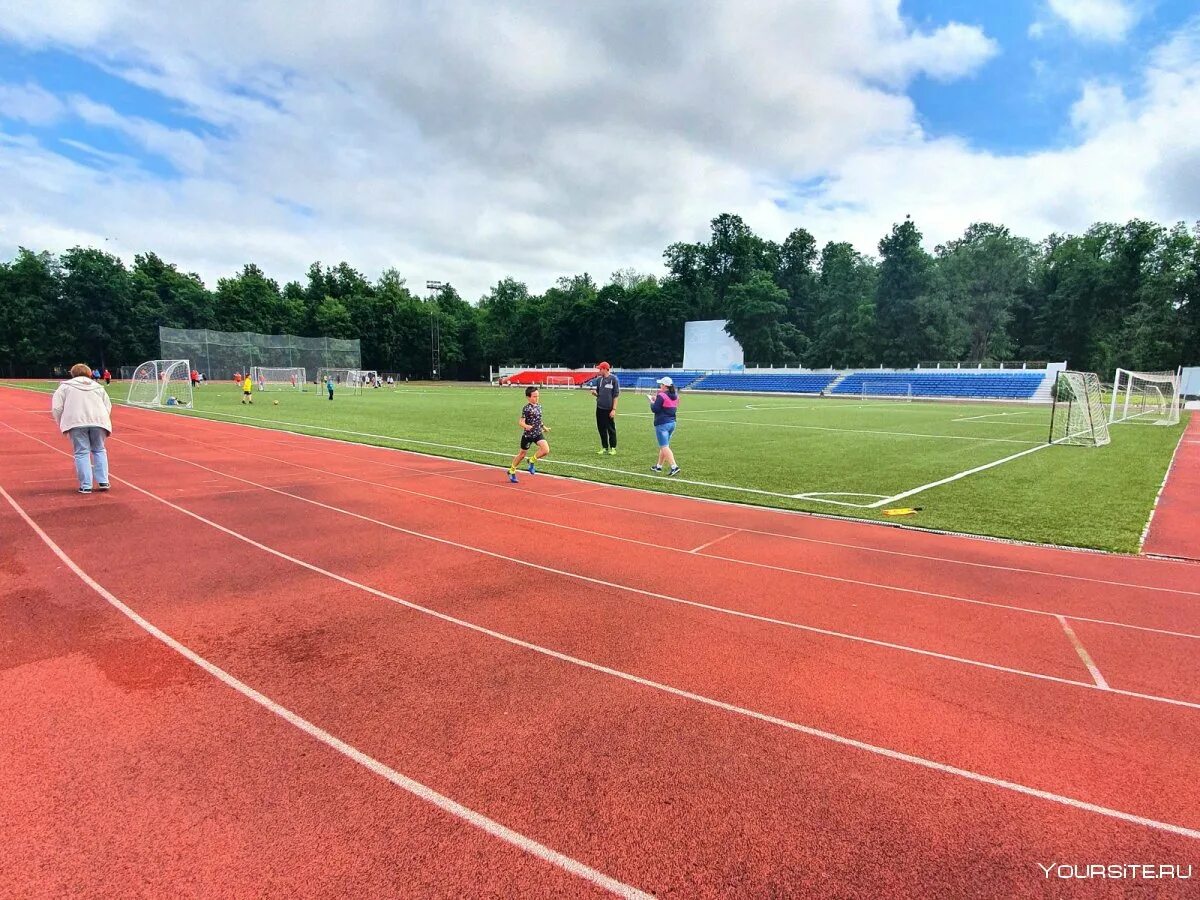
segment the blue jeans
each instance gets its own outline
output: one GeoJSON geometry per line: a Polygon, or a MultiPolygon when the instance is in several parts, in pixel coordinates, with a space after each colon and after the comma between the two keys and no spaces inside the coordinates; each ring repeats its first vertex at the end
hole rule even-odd
{"type": "Polygon", "coordinates": [[[655,431],[659,447],[665,447],[669,446],[671,438],[676,426],[676,422],[672,420],[660,425],[655,425],[655,431]]]}
{"type": "Polygon", "coordinates": [[[108,460],[105,445],[107,434],[102,427],[76,427],[68,431],[74,450],[74,461],[80,487],[90,489],[93,484],[92,475],[94,466],[96,483],[105,484],[109,483],[108,460]]]}

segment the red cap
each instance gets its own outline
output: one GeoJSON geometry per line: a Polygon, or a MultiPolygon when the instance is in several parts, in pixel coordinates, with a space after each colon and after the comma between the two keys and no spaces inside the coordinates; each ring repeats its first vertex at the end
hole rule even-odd
{"type": "Polygon", "coordinates": [[[600,369],[610,369],[611,367],[609,363],[605,361],[602,361],[596,366],[600,369]]]}

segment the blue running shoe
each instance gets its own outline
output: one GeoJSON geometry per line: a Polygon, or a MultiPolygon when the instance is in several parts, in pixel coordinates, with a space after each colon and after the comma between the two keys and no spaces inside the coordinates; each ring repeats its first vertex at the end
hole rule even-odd
{"type": "Polygon", "coordinates": [[[527,470],[531,474],[536,474],[535,464],[533,459],[529,459],[527,470]]]}
{"type": "Polygon", "coordinates": [[[671,467],[668,473],[669,476],[674,476],[678,475],[680,471],[680,467],[676,465],[671,467]]]}
{"type": "Polygon", "coordinates": [[[519,483],[515,471],[509,470],[508,475],[509,481],[514,484],[519,483]]]}

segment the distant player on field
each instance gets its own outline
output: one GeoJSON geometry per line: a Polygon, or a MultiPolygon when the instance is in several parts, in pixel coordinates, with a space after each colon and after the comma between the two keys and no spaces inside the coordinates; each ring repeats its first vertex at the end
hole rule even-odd
{"type": "Polygon", "coordinates": [[[331,402],[334,398],[334,380],[332,374],[327,374],[325,385],[328,394],[328,398],[331,402]]]}
{"type": "Polygon", "coordinates": [[[242,385],[243,394],[242,403],[252,405],[253,403],[252,393],[253,389],[253,381],[251,375],[247,374],[244,378],[242,385]]]}
{"type": "Polygon", "coordinates": [[[550,454],[550,449],[543,432],[550,432],[550,427],[543,425],[539,391],[536,386],[528,386],[525,392],[528,401],[522,410],[521,416],[518,422],[523,431],[520,442],[520,451],[514,458],[508,472],[510,482],[517,483],[516,471],[530,447],[536,446],[536,451],[528,459],[528,470],[529,474],[536,474],[535,461],[550,454]]]}

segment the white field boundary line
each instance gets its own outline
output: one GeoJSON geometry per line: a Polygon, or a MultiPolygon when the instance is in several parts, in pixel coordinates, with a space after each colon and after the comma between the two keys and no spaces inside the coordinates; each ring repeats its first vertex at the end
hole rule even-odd
{"type": "MultiPolygon", "coordinates": [[[[711,524],[707,527],[727,529],[726,533],[694,549],[687,550],[602,531],[593,530],[481,506],[413,489],[345,474],[237,447],[221,447],[173,433],[173,438],[223,452],[230,449],[253,457],[349,481],[508,519],[611,540],[663,552],[697,554],[719,542],[740,533],[755,533],[739,528],[711,524]]],[[[1064,617],[1077,621],[1189,639],[1200,639],[1200,634],[1195,634],[1070,614],[1063,614],[1020,606],[817,572],[707,553],[704,557],[734,564],[828,581],[935,599],[965,603],[1027,614],[1058,618],[1064,617]]],[[[199,464],[134,444],[124,439],[114,438],[118,442],[177,461],[195,465],[199,464]]],[[[491,486],[486,483],[414,469],[407,469],[416,474],[431,474],[478,486],[491,486]]],[[[148,429],[132,426],[133,430],[153,435],[148,429]]],[[[218,482],[222,479],[205,479],[204,483],[218,482]]],[[[556,497],[561,495],[546,494],[541,496],[556,497]]]]}
{"type": "MultiPolygon", "coordinates": [[[[1160,821],[1032,787],[808,726],[661,683],[535,644],[403,599],[320,567],[263,544],[161,497],[122,478],[113,478],[121,483],[233,538],[307,570],[406,608],[495,639],[572,665],[750,719],[774,725],[797,733],[886,758],[1080,810],[1192,839],[1200,840],[1200,830],[1160,821]]],[[[1087,688],[1094,688],[1093,684],[1066,681],[1087,688]]],[[[51,447],[38,438],[27,435],[30,439],[51,447]]],[[[66,452],[50,447],[56,452],[69,456],[66,452]]]]}
{"type": "MultiPolygon", "coordinates": [[[[618,896],[632,898],[649,898],[653,896],[617,880],[498,822],[395,770],[273,700],[187,647],[147,620],[98,583],[69,556],[1,485],[0,494],[49,549],[83,582],[115,609],[141,629],[220,682],[329,748],[420,799],[508,844],[618,896]]],[[[147,492],[148,498],[166,502],[160,498],[147,492]]]]}
{"type": "MultiPolygon", "coordinates": [[[[910,646],[751,613],[669,595],[536,563],[411,529],[357,512],[215,470],[201,464],[171,456],[127,441],[121,441],[127,445],[163,458],[219,474],[231,479],[320,508],[403,534],[475,553],[513,564],[583,582],[728,616],[897,651],[1023,677],[1089,689],[1097,689],[1094,684],[910,646]]],[[[1112,689],[1110,693],[1143,700],[1200,709],[1200,703],[1167,697],[1116,689],[1112,689]]],[[[25,436],[54,450],[52,446],[26,433],[25,436]]]]}
{"type": "Polygon", "coordinates": [[[874,509],[917,495],[931,489],[951,483],[1007,463],[1054,445],[1047,443],[1043,443],[1030,448],[1000,459],[975,467],[945,478],[905,491],[869,505],[867,508],[874,509]]]}
{"type": "Polygon", "coordinates": [[[970,422],[987,425],[1004,425],[1025,427],[1042,426],[1048,425],[1045,415],[1034,421],[1006,422],[980,421],[1003,417],[1022,416],[1032,415],[1035,411],[1027,410],[1016,411],[1004,412],[954,418],[949,421],[957,423],[970,422]]]}
{"type": "MultiPolygon", "coordinates": [[[[689,495],[666,494],[691,503],[712,504],[773,515],[825,519],[861,526],[947,536],[959,541],[1035,548],[1092,557],[1122,556],[1093,549],[1033,542],[961,532],[954,532],[870,519],[851,519],[841,516],[775,507],[749,507],[739,502],[689,495]]],[[[854,550],[992,570],[1036,575],[1108,586],[1200,597],[1199,591],[1112,580],[1032,568],[981,562],[829,540],[758,529],[741,528],[746,533],[854,550]]],[[[366,450],[417,456],[424,458],[448,458],[415,450],[342,440],[292,429],[310,427],[280,420],[275,423],[292,427],[274,428],[261,422],[268,421],[239,416],[224,416],[242,421],[224,422],[220,414],[184,416],[193,419],[214,421],[235,426],[335,444],[341,447],[361,447],[366,450]]],[[[660,519],[717,527],[727,527],[709,521],[580,499],[567,493],[554,495],[564,500],[607,509],[619,510],[660,519]]],[[[594,489],[629,490],[644,493],[643,489],[609,482],[586,482],[590,486],[577,492],[582,493],[594,489]]],[[[1191,565],[1191,561],[1153,556],[1156,565],[1191,565]]],[[[452,457],[464,466],[492,470],[492,465],[458,457],[452,457]]],[[[430,472],[372,459],[375,464],[421,474],[430,472]]],[[[15,390],[48,395],[49,391],[9,384],[2,386],[15,390]]],[[[580,482],[568,475],[541,472],[539,477],[580,482]]],[[[486,483],[456,475],[441,473],[440,477],[454,478],[476,484],[486,483]]],[[[140,408],[144,412],[173,416],[179,412],[140,408]]],[[[311,426],[330,433],[355,433],[336,429],[311,426]]],[[[36,411],[18,409],[8,411],[39,415],[36,411]]],[[[286,440],[272,440],[280,446],[293,446],[286,440]]],[[[381,439],[399,443],[398,438],[377,435],[381,439]]],[[[1078,621],[1086,621],[1078,616],[1071,616],[1078,621]]],[[[495,454],[509,458],[509,454],[495,454]]]]}
{"type": "MultiPolygon", "coordinates": [[[[800,542],[934,562],[959,565],[990,570],[1029,574],[1108,586],[1200,597],[1200,591],[1194,591],[1095,578],[1090,576],[1076,575],[1029,568],[979,562],[842,542],[738,526],[738,530],[748,534],[765,536],[800,542]]],[[[611,488],[623,490],[636,490],[620,485],[593,483],[579,491],[543,495],[599,508],[629,512],[648,517],[718,528],[733,528],[706,520],[655,512],[578,498],[571,494],[611,488]]],[[[429,471],[393,463],[369,460],[374,464],[418,475],[432,475],[475,485],[484,485],[508,491],[507,486],[478,480],[461,475],[444,472],[433,473],[429,471]]],[[[340,447],[347,447],[347,442],[319,436],[257,426],[238,425],[237,427],[253,427],[260,431],[267,431],[336,444],[340,447]]],[[[1070,615],[1075,620],[1145,630],[1158,631],[1162,630],[1101,619],[1070,615]]],[[[362,444],[363,449],[403,454],[408,453],[427,458],[431,458],[419,452],[362,444]]],[[[463,465],[491,470],[495,467],[469,460],[458,460],[463,465]]],[[[210,444],[172,432],[172,436],[206,447],[215,447],[210,444]]],[[[816,577],[837,578],[818,573],[775,567],[783,571],[794,571],[800,574],[810,574],[816,577]]],[[[344,455],[338,450],[315,447],[312,452],[344,455]]],[[[936,594],[931,595],[977,603],[986,603],[990,602],[936,594]]],[[[1042,612],[1022,607],[999,604],[1003,608],[1035,612],[1042,612]]],[[[289,441],[271,440],[267,442],[287,447],[296,446],[289,441]]],[[[892,585],[877,585],[891,590],[910,591],[915,590],[892,585]]],[[[790,511],[766,508],[762,511],[778,514],[791,514],[790,511]]],[[[684,499],[700,502],[724,503],[703,498],[688,497],[684,499]]],[[[1188,637],[1194,636],[1183,632],[1161,631],[1169,635],[1188,637]]],[[[1061,548],[1068,551],[1091,554],[1095,551],[1083,551],[1076,548],[1061,548]]],[[[541,472],[541,477],[556,478],[565,477],[541,472]]],[[[303,465],[293,461],[279,460],[294,466],[303,465]]],[[[972,539],[972,535],[955,535],[960,538],[972,539]]],[[[139,426],[132,426],[135,430],[150,431],[139,426]]],[[[314,470],[336,475],[323,468],[314,470]]],[[[740,562],[746,561],[723,557],[718,557],[740,562]]],[[[570,526],[557,525],[563,529],[570,526]]]]}
{"type": "Polygon", "coordinates": [[[1081,660],[1093,678],[1097,687],[1104,690],[1110,690],[1109,686],[1090,655],[1073,629],[1065,618],[1061,616],[1056,616],[1068,639],[1076,651],[1081,660]]]}
{"type": "Polygon", "coordinates": [[[1189,428],[1185,428],[1180,440],[1173,451],[1167,468],[1155,497],[1149,516],[1140,536],[1138,546],[1138,552],[1142,554],[1145,543],[1148,538],[1153,520],[1163,493],[1173,470],[1180,447],[1183,442],[1183,438],[1192,426],[1189,422],[1189,428]]]}
{"type": "MultiPolygon", "coordinates": [[[[978,443],[1012,443],[1028,445],[1038,442],[1033,441],[1004,438],[889,431],[881,430],[857,429],[795,424],[709,419],[687,420],[694,423],[729,425],[739,425],[755,428],[775,428],[805,430],[836,433],[878,435],[898,437],[924,438],[938,440],[947,440],[966,441],[978,443]]],[[[621,418],[653,418],[649,414],[627,413],[622,414],[621,418]]]]}

